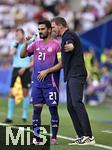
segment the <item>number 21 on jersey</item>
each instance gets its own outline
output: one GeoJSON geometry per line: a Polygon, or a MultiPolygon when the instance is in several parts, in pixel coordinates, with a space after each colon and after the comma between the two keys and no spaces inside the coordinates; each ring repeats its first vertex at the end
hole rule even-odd
{"type": "Polygon", "coordinates": [[[57,95],[56,92],[49,92],[49,99],[52,100],[56,100],[57,99],[57,95]]]}
{"type": "Polygon", "coordinates": [[[42,52],[39,52],[38,55],[38,60],[43,61],[45,61],[46,57],[46,53],[42,52]]]}

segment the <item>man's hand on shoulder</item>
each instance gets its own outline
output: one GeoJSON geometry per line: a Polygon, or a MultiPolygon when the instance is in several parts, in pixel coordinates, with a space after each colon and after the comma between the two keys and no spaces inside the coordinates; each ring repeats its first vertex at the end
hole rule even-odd
{"type": "Polygon", "coordinates": [[[69,52],[74,50],[74,46],[73,43],[67,43],[66,41],[66,45],[65,43],[64,48],[65,52],[69,52]]]}

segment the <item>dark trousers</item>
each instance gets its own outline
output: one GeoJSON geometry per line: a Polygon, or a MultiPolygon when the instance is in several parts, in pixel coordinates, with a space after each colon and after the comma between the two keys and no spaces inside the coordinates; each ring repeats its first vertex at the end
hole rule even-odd
{"type": "Polygon", "coordinates": [[[85,107],[82,101],[83,97],[83,92],[85,81],[80,78],[70,78],[67,82],[67,108],[70,115],[75,129],[77,134],[79,137],[83,136],[87,136],[92,137],[92,133],[89,120],[85,107]]]}

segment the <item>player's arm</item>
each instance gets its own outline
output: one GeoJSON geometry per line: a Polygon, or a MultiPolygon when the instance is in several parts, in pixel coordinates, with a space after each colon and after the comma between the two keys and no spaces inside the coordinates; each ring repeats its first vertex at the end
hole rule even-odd
{"type": "Polygon", "coordinates": [[[48,73],[52,73],[58,71],[62,68],[62,62],[61,58],[58,62],[58,64],[56,64],[56,65],[52,67],[47,69],[48,73]]]}
{"type": "MultiPolygon", "coordinates": [[[[50,73],[56,72],[60,70],[62,67],[62,62],[61,57],[59,59],[59,55],[58,57],[58,63],[52,67],[49,68],[40,72],[39,71],[38,80],[44,80],[45,77],[50,73]]],[[[57,54],[58,56],[60,52],[58,52],[58,54],[57,54]]],[[[61,53],[60,55],[61,56],[61,53]]]]}
{"type": "Polygon", "coordinates": [[[58,71],[62,68],[62,61],[61,56],[61,52],[57,52],[58,63],[54,66],[50,68],[48,68],[48,73],[50,73],[58,71]]]}
{"type": "Polygon", "coordinates": [[[35,49],[35,45],[34,38],[29,37],[28,36],[24,42],[23,48],[22,49],[20,55],[21,58],[25,58],[25,57],[33,55],[34,49],[35,49]]]}
{"type": "Polygon", "coordinates": [[[27,41],[25,41],[22,49],[20,55],[21,58],[24,58],[28,56],[28,54],[26,50],[27,50],[28,45],[27,41]]]}
{"type": "Polygon", "coordinates": [[[29,69],[33,67],[34,63],[34,57],[32,55],[31,60],[29,64],[26,68],[27,69],[29,69]]]}

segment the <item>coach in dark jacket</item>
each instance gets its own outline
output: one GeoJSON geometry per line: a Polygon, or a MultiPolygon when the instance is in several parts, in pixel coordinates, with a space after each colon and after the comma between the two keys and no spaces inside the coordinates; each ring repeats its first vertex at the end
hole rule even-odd
{"type": "Polygon", "coordinates": [[[88,117],[85,107],[82,101],[83,97],[83,93],[84,85],[86,81],[87,76],[87,72],[85,66],[83,57],[83,53],[79,37],[78,36],[75,32],[71,32],[68,28],[67,24],[64,18],[59,17],[55,17],[57,18],[52,19],[52,31],[56,33],[57,35],[62,37],[61,49],[62,51],[62,59],[64,71],[64,80],[67,81],[67,105],[68,111],[70,115],[75,129],[78,136],[78,138],[74,139],[74,143],[70,143],[70,145],[74,145],[78,144],[79,145],[90,144],[94,144],[95,142],[94,138],[92,135],[92,133],[89,120],[88,117]]]}

